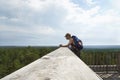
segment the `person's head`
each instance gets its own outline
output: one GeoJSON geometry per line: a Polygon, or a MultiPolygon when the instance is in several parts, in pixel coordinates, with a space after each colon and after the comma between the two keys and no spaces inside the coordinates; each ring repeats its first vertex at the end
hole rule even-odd
{"type": "Polygon", "coordinates": [[[68,41],[71,37],[71,34],[70,33],[66,33],[65,37],[68,41]]]}

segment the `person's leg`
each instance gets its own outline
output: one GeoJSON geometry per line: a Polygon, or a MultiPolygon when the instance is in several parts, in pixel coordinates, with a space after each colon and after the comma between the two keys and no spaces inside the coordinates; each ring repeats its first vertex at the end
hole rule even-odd
{"type": "Polygon", "coordinates": [[[77,54],[80,59],[80,51],[77,51],[77,54]]]}
{"type": "Polygon", "coordinates": [[[71,51],[75,53],[75,55],[79,57],[80,59],[80,51],[74,48],[71,48],[71,51]]]}
{"type": "Polygon", "coordinates": [[[80,51],[78,50],[77,49],[75,53],[80,59],[80,51]]]}

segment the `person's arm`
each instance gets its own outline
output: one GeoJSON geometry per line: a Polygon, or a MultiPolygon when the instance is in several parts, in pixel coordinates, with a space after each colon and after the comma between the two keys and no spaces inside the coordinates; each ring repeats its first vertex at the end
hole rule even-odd
{"type": "Polygon", "coordinates": [[[73,43],[73,39],[70,39],[69,43],[66,45],[64,45],[60,44],[60,47],[68,47],[73,43]]]}
{"type": "Polygon", "coordinates": [[[70,44],[64,45],[60,44],[60,47],[68,47],[69,45],[70,44]]]}

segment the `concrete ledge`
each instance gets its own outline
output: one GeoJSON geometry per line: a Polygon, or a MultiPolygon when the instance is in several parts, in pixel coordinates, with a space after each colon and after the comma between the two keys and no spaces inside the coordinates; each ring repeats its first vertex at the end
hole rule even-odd
{"type": "Polygon", "coordinates": [[[81,60],[73,53],[67,48],[60,48],[52,52],[47,55],[43,56],[42,58],[37,60],[30,64],[20,69],[5,77],[0,80],[103,80],[94,72],[81,60]]]}

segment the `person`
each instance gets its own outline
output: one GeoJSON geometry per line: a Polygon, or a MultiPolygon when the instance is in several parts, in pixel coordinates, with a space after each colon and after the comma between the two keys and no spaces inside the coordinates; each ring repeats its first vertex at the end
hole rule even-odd
{"type": "Polygon", "coordinates": [[[66,39],[69,40],[69,43],[65,45],[60,44],[60,47],[67,47],[73,52],[80,58],[80,54],[82,49],[83,49],[83,45],[82,41],[75,36],[71,36],[70,32],[69,34],[68,32],[65,36],[66,39]]]}

